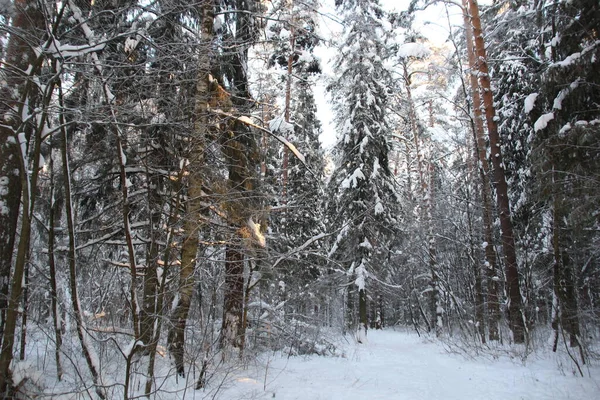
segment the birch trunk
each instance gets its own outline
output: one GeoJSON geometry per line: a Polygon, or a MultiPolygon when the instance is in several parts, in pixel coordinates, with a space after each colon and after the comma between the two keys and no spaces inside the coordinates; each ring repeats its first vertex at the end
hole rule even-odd
{"type": "Polygon", "coordinates": [[[190,146],[188,185],[187,200],[185,206],[186,213],[183,228],[184,236],[181,257],[181,262],[177,300],[171,319],[172,324],[168,337],[168,347],[174,358],[177,372],[180,376],[184,376],[184,357],[185,329],[194,287],[194,275],[199,244],[200,217],[203,209],[202,201],[203,170],[205,166],[205,149],[207,132],[209,128],[209,102],[211,98],[211,88],[212,78],[210,74],[211,66],[211,44],[213,40],[213,30],[214,14],[213,1],[205,0],[200,5],[202,14],[201,31],[202,46],[198,62],[198,75],[196,85],[196,95],[194,115],[195,119],[190,146]]]}

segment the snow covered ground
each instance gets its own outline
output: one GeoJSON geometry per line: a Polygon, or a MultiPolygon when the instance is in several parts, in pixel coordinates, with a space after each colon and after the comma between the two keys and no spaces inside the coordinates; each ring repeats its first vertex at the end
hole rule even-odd
{"type": "Polygon", "coordinates": [[[344,357],[283,357],[279,355],[263,356],[257,365],[237,372],[224,381],[218,392],[209,390],[188,392],[186,398],[201,398],[234,399],[266,399],[343,400],[391,399],[406,400],[511,400],[566,399],[589,400],[600,399],[600,367],[585,368],[586,377],[582,378],[574,375],[565,355],[547,354],[543,357],[531,355],[524,364],[519,358],[510,359],[508,353],[495,359],[482,356],[474,358],[448,352],[443,345],[420,338],[414,333],[388,331],[371,331],[366,345],[348,344],[344,357]]]}

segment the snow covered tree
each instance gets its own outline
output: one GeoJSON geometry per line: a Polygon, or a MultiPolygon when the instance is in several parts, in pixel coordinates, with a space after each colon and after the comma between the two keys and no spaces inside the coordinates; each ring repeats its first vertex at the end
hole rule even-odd
{"type": "Polygon", "coordinates": [[[529,114],[533,126],[529,125],[529,140],[532,144],[531,157],[532,171],[538,179],[537,198],[544,206],[548,230],[552,245],[547,249],[553,260],[553,327],[556,331],[554,349],[559,338],[559,326],[568,334],[571,346],[582,346],[580,301],[592,309],[596,304],[587,296],[580,296],[598,281],[593,278],[598,272],[598,253],[593,244],[599,239],[593,227],[597,225],[596,211],[599,205],[598,184],[600,143],[598,139],[600,115],[596,101],[600,96],[600,80],[596,72],[600,66],[600,44],[596,34],[600,16],[600,7],[597,2],[583,0],[574,2],[558,1],[539,8],[538,12],[543,24],[542,30],[550,35],[541,44],[543,51],[543,72],[541,76],[539,90],[530,93],[525,102],[525,114],[529,114]]]}
{"type": "Polygon", "coordinates": [[[399,233],[398,198],[388,160],[390,131],[386,123],[386,105],[388,96],[389,72],[383,64],[389,56],[389,50],[384,40],[387,35],[387,28],[383,19],[384,14],[377,0],[349,0],[340,5],[345,27],[335,67],[338,72],[337,80],[330,87],[339,133],[336,149],[336,167],[329,185],[331,196],[328,206],[328,218],[338,233],[329,253],[337,265],[345,269],[348,281],[347,302],[351,316],[356,323],[351,323],[353,329],[357,329],[359,342],[364,341],[368,325],[367,314],[367,287],[369,278],[378,274],[388,255],[390,245],[399,233]],[[358,309],[353,309],[356,293],[358,297],[358,309]]]}
{"type": "Polygon", "coordinates": [[[305,158],[304,164],[293,156],[288,148],[275,141],[270,139],[269,177],[273,186],[273,207],[269,225],[272,237],[270,248],[279,256],[290,253],[286,260],[278,262],[277,270],[267,272],[282,282],[282,287],[274,297],[283,297],[286,301],[285,311],[292,311],[297,315],[303,315],[306,310],[314,311],[314,305],[318,310],[322,304],[317,305],[315,291],[306,285],[313,285],[322,272],[319,266],[324,260],[318,256],[320,243],[317,239],[310,245],[299,250],[298,248],[325,231],[322,221],[322,187],[324,160],[319,141],[321,126],[316,116],[316,106],[312,88],[315,82],[315,77],[320,71],[319,61],[313,53],[319,42],[317,27],[317,1],[301,2],[284,1],[274,6],[273,15],[278,17],[267,28],[270,41],[271,53],[268,64],[271,71],[280,69],[283,90],[278,94],[284,110],[270,120],[270,127],[273,132],[288,139],[305,158]]]}

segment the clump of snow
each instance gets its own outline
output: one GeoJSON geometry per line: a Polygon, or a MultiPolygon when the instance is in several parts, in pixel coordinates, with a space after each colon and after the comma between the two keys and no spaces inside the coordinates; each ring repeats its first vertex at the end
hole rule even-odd
{"type": "MultiPolygon", "coordinates": [[[[280,133],[284,135],[288,135],[294,133],[294,125],[284,120],[283,116],[279,116],[269,122],[269,131],[274,132],[280,133]]],[[[245,117],[240,117],[243,118],[245,117]]]]}
{"type": "Polygon", "coordinates": [[[372,245],[371,244],[367,238],[365,238],[359,245],[359,247],[362,247],[368,249],[372,249],[372,245]]]}
{"type": "Polygon", "coordinates": [[[363,259],[362,258],[361,263],[355,270],[356,274],[356,278],[355,283],[359,290],[364,290],[365,288],[366,283],[367,273],[365,265],[365,260],[363,259]]]}
{"type": "Polygon", "coordinates": [[[562,126],[558,133],[561,136],[565,136],[566,134],[572,127],[570,123],[566,123],[563,127],[562,126]]]}
{"type": "Polygon", "coordinates": [[[341,186],[344,189],[352,188],[356,188],[357,187],[357,183],[359,179],[365,179],[365,177],[361,169],[361,167],[358,167],[351,175],[342,181],[341,186]]]}
{"type": "Polygon", "coordinates": [[[128,54],[135,50],[140,40],[139,38],[128,38],[125,40],[124,47],[124,52],[128,54]]]}
{"type": "Polygon", "coordinates": [[[401,45],[398,50],[397,55],[402,58],[425,58],[429,56],[431,52],[426,46],[420,43],[416,43],[405,43],[401,45]]]}
{"type": "Polygon", "coordinates": [[[562,108],[562,103],[563,101],[572,90],[576,89],[579,85],[579,80],[578,80],[574,82],[573,82],[566,88],[561,90],[554,100],[553,105],[553,109],[561,110],[562,108]]]}
{"type": "Polygon", "coordinates": [[[555,113],[552,112],[544,114],[538,118],[534,124],[534,131],[536,132],[540,130],[545,129],[550,121],[554,119],[554,114],[555,113]]]}
{"type": "Polygon", "coordinates": [[[533,108],[535,104],[535,102],[538,96],[538,93],[532,93],[526,97],[524,104],[524,113],[529,114],[533,108]]]}

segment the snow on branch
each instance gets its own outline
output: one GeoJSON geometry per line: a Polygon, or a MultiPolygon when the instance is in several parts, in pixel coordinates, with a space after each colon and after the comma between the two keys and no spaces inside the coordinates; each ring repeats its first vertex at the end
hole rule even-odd
{"type": "Polygon", "coordinates": [[[590,45],[584,48],[581,52],[577,52],[572,54],[568,56],[563,60],[552,64],[552,67],[561,67],[565,68],[577,62],[580,58],[600,45],[600,40],[597,40],[590,45]]]}
{"type": "Polygon", "coordinates": [[[272,130],[266,129],[255,123],[247,116],[242,116],[238,117],[226,112],[219,110],[212,110],[211,108],[210,112],[221,116],[231,118],[236,120],[248,126],[252,127],[268,134],[286,146],[294,155],[305,167],[311,175],[316,176],[310,169],[306,163],[306,160],[303,154],[301,154],[293,144],[283,137],[274,133],[272,130]]]}
{"type": "Polygon", "coordinates": [[[286,121],[282,116],[278,116],[280,117],[275,118],[269,122],[269,128],[272,132],[276,133],[280,133],[286,136],[294,133],[294,125],[286,121]]]}
{"type": "Polygon", "coordinates": [[[397,55],[402,58],[424,58],[428,57],[431,53],[429,49],[425,45],[418,43],[410,42],[412,43],[405,43],[400,46],[398,50],[397,55]]]}
{"type": "Polygon", "coordinates": [[[290,256],[303,250],[309,246],[313,243],[331,235],[326,233],[321,233],[315,236],[314,236],[301,245],[291,250],[287,253],[277,259],[271,268],[274,268],[283,261],[289,258],[290,256]]]}

